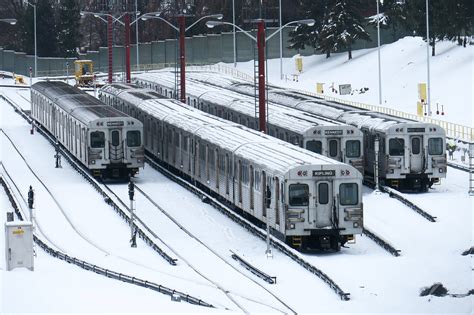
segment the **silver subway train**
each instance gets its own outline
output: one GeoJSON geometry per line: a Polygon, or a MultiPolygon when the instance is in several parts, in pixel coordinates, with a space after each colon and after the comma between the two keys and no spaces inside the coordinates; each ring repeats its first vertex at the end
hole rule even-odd
{"type": "MultiPolygon", "coordinates": [[[[365,173],[369,178],[373,178],[375,166],[375,139],[379,138],[379,176],[385,184],[401,190],[408,190],[427,191],[429,187],[446,177],[447,163],[445,148],[447,143],[444,129],[438,125],[406,119],[367,110],[306,95],[292,90],[268,86],[268,99],[273,102],[294,109],[336,120],[356,127],[364,133],[364,167],[365,173]]],[[[193,80],[247,95],[254,95],[254,88],[251,83],[241,80],[224,76],[218,73],[192,72],[187,75],[187,80],[193,80]]]]}
{"type": "Polygon", "coordinates": [[[273,234],[298,249],[338,249],[346,242],[354,239],[354,235],[363,233],[362,175],[354,167],[311,152],[245,127],[208,114],[171,99],[156,98],[156,92],[121,84],[113,84],[100,89],[99,96],[102,101],[142,121],[144,125],[145,148],[160,163],[206,190],[224,202],[241,211],[247,217],[263,225],[268,223],[273,234]]]}
{"type": "Polygon", "coordinates": [[[135,175],[144,164],[143,127],[141,122],[107,105],[82,91],[63,82],[53,81],[35,83],[31,89],[32,118],[53,136],[79,161],[89,170],[93,176],[100,178],[124,178],[135,175]]]}
{"type": "MultiPolygon", "coordinates": [[[[288,108],[277,104],[268,103],[267,130],[270,135],[312,151],[352,165],[363,174],[363,134],[357,127],[312,114],[288,108]]],[[[256,115],[254,99],[246,95],[205,85],[201,82],[188,80],[186,84],[187,103],[198,109],[222,118],[244,125],[253,129],[258,129],[258,119],[256,115]]],[[[175,87],[174,73],[168,72],[160,72],[159,74],[147,73],[136,76],[133,81],[140,86],[150,88],[166,97],[175,98],[175,87]]]]}

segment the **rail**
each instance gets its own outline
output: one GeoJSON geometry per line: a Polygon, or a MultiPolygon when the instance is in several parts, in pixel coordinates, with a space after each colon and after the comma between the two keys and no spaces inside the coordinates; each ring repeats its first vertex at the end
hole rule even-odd
{"type": "Polygon", "coordinates": [[[232,254],[231,257],[242,265],[248,270],[255,275],[270,284],[275,284],[276,282],[276,277],[267,275],[266,273],[253,266],[235,253],[236,252],[231,251],[232,254]]]}
{"type": "Polygon", "coordinates": [[[422,216],[426,219],[431,222],[436,222],[436,217],[432,216],[428,213],[401,195],[401,193],[389,187],[385,186],[380,186],[381,190],[384,192],[388,193],[390,197],[394,198],[400,201],[411,209],[413,210],[422,216]]]}
{"type": "Polygon", "coordinates": [[[400,256],[400,250],[395,249],[394,247],[373,232],[369,230],[366,228],[363,229],[363,234],[365,235],[391,254],[396,257],[400,256]]]}
{"type": "MultiPolygon", "coordinates": [[[[103,276],[153,290],[166,295],[173,297],[179,296],[181,300],[183,300],[191,304],[212,308],[214,308],[213,305],[202,300],[179,291],[145,280],[111,270],[92,264],[78,258],[69,256],[62,252],[54,249],[50,247],[38,237],[34,234],[33,238],[35,243],[40,247],[48,254],[55,258],[62,260],[75,265],[85,270],[90,271],[103,276]]],[[[23,222],[23,216],[17,203],[13,193],[7,184],[2,175],[0,175],[0,183],[3,187],[18,218],[23,222]]]]}
{"type": "MultiPolygon", "coordinates": [[[[412,114],[390,108],[362,103],[360,102],[350,101],[323,94],[297,89],[292,89],[293,91],[310,96],[330,101],[352,106],[393,116],[412,120],[435,124],[445,129],[447,137],[463,139],[469,142],[474,142],[474,128],[458,124],[443,121],[427,117],[422,117],[412,114]]],[[[225,74],[248,81],[253,83],[253,78],[249,75],[231,67],[217,64],[218,65],[209,65],[192,68],[195,70],[205,70],[214,71],[225,74]]]]}

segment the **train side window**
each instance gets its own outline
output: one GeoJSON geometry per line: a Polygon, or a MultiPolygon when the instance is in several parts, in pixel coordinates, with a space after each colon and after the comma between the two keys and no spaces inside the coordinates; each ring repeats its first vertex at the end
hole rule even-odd
{"type": "Polygon", "coordinates": [[[324,205],[324,204],[328,204],[329,200],[329,188],[328,183],[320,183],[318,186],[318,203],[324,205]]]}
{"type": "Polygon", "coordinates": [[[430,155],[440,155],[444,154],[443,149],[443,139],[441,138],[431,138],[429,139],[428,140],[428,150],[430,155]]]}
{"type": "Polygon", "coordinates": [[[348,140],[346,143],[346,157],[351,158],[355,158],[360,156],[361,152],[361,148],[360,141],[358,140],[348,140]]]}
{"type": "Polygon", "coordinates": [[[403,156],[404,154],[404,139],[398,138],[393,138],[389,140],[389,155],[398,156],[403,156]]]}
{"type": "Polygon", "coordinates": [[[289,205],[292,206],[308,206],[309,204],[309,189],[308,185],[304,184],[291,184],[289,187],[289,205]]]}
{"type": "Polygon", "coordinates": [[[309,140],[311,141],[307,141],[306,145],[306,149],[307,149],[315,153],[322,154],[322,143],[321,141],[313,140],[309,140]]]}
{"type": "Polygon", "coordinates": [[[136,131],[136,130],[134,131],[127,131],[127,146],[130,147],[137,147],[141,145],[141,140],[140,131],[136,131]]]}
{"type": "Polygon", "coordinates": [[[340,204],[343,205],[357,205],[358,203],[358,187],[356,183],[342,183],[344,184],[340,184],[339,188],[340,200],[340,204]]]}
{"type": "Polygon", "coordinates": [[[96,132],[91,132],[91,147],[94,148],[103,148],[105,145],[105,136],[104,132],[98,131],[94,131],[96,132]]]}

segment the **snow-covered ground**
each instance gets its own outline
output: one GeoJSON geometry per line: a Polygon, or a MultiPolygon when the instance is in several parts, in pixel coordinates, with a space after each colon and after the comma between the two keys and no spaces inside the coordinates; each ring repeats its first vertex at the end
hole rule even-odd
{"type": "MultiPolygon", "coordinates": [[[[332,313],[472,313],[474,297],[419,297],[420,290],[439,281],[452,293],[466,293],[473,288],[472,256],[461,256],[462,252],[472,246],[473,230],[473,198],[468,196],[468,173],[449,168],[447,178],[425,194],[415,194],[407,196],[438,219],[435,223],[428,222],[416,213],[384,194],[378,195],[368,189],[364,189],[365,225],[402,251],[399,258],[391,256],[364,236],[359,236],[356,243],[336,254],[304,255],[306,259],[322,269],[346,291],[351,293],[351,301],[343,302],[320,280],[275,250],[273,260],[264,256],[265,244],[185,190],[147,166],[139,175],[137,183],[176,219],[232,264],[236,268],[228,268],[197,244],[189,245],[189,238],[171,224],[140,195],[136,195],[138,212],[164,241],[213,280],[221,284],[237,302],[245,304],[250,312],[265,312],[288,311],[257,285],[250,284],[247,278],[238,276],[237,268],[281,298],[298,312],[311,313],[323,312],[332,313]],[[229,250],[233,250],[277,279],[277,285],[267,285],[244,270],[230,258],[229,250]]],[[[40,228],[53,245],[72,255],[107,268],[171,287],[198,297],[217,306],[217,312],[240,311],[218,288],[195,273],[181,259],[178,267],[171,267],[139,239],[137,249],[129,249],[129,228],[89,185],[64,160],[62,169],[54,169],[54,149],[40,134],[30,135],[28,125],[4,101],[0,100],[1,128],[10,135],[33,168],[56,195],[64,211],[58,208],[46,191],[31,174],[4,136],[0,135],[0,158],[25,195],[30,184],[34,186],[37,200],[36,217],[40,228]]],[[[0,313],[105,312],[207,312],[211,310],[183,303],[171,302],[169,297],[149,290],[102,277],[53,258],[38,248],[34,273],[21,268],[6,273],[4,257],[4,232],[0,236],[0,313]]],[[[372,82],[368,93],[354,96],[358,100],[376,104],[378,99],[376,50],[356,51],[354,61],[346,62],[347,54],[331,56],[332,68],[342,77],[351,63],[358,64],[351,77],[366,86],[372,82]],[[366,75],[373,70],[374,80],[366,75]]],[[[313,90],[318,72],[332,75],[331,65],[324,72],[321,58],[316,56],[305,59],[305,71],[298,82],[291,82],[296,88],[313,90]]],[[[1,88],[2,92],[28,110],[28,90],[1,88]]],[[[472,67],[459,78],[449,72],[444,75],[447,79],[472,82],[472,67]]],[[[5,210],[10,208],[7,198],[0,192],[0,222],[5,222],[5,210]]],[[[279,78],[278,60],[269,61],[272,83],[279,78]]],[[[464,49],[453,45],[444,55],[459,52],[460,58],[473,47],[464,49]]],[[[401,41],[383,47],[382,56],[389,50],[395,56],[401,41]]],[[[419,74],[423,73],[422,47],[417,49],[419,74]]],[[[399,79],[408,83],[415,74],[401,71],[399,79]]],[[[288,58],[285,64],[286,73],[293,73],[294,61],[288,58]]],[[[458,101],[472,100],[471,85],[458,101]]],[[[451,116],[453,122],[461,123],[466,116],[466,112],[451,116]]],[[[114,190],[126,198],[126,186],[115,185],[114,190]]],[[[411,39],[402,39],[407,42],[405,50],[415,50],[421,43],[410,45],[411,39]]],[[[392,100],[402,99],[407,92],[393,92],[392,100]]],[[[328,79],[340,83],[360,83],[328,79]]],[[[455,65],[449,64],[445,68],[450,71],[455,65]]],[[[416,101],[416,79],[413,97],[416,101]]],[[[247,65],[239,65],[239,69],[246,69],[247,65]]],[[[439,98],[449,97],[444,92],[439,98]]]]}

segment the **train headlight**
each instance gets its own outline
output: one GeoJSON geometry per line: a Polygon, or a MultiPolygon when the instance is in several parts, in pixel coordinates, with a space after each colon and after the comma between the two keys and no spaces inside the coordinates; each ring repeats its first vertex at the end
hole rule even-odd
{"type": "Polygon", "coordinates": [[[291,223],[289,227],[291,229],[295,229],[295,224],[293,223],[291,223]]]}
{"type": "Polygon", "coordinates": [[[394,169],[390,169],[390,173],[393,174],[394,174],[394,169]]]}
{"type": "Polygon", "coordinates": [[[358,222],[354,222],[353,225],[354,228],[359,228],[359,226],[360,226],[358,222]]]}
{"type": "Polygon", "coordinates": [[[439,173],[443,173],[443,168],[439,168],[439,173]]]}
{"type": "Polygon", "coordinates": [[[91,160],[91,164],[95,164],[96,161],[95,160],[91,160]]]}

